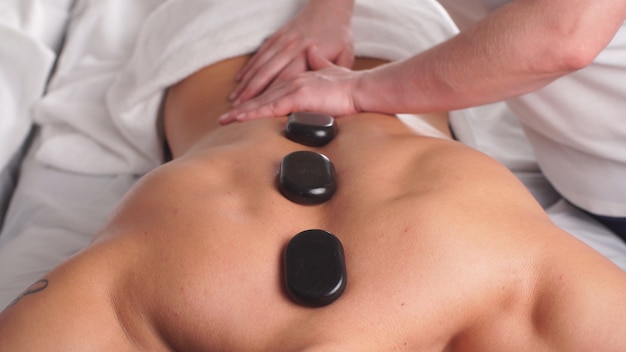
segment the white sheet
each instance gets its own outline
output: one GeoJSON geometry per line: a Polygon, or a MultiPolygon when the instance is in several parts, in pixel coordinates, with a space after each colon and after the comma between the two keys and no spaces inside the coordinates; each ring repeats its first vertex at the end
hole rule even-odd
{"type": "Polygon", "coordinates": [[[37,152],[36,157],[45,164],[69,171],[91,174],[112,174],[142,172],[148,169],[145,165],[137,166],[132,161],[143,159],[135,151],[113,123],[105,102],[104,94],[130,56],[140,27],[147,15],[164,1],[158,0],[137,0],[133,1],[121,0],[78,0],[73,11],[73,17],[68,29],[68,36],[54,76],[48,87],[47,95],[35,106],[35,121],[43,126],[42,133],[43,145],[37,152]]]}
{"type": "Polygon", "coordinates": [[[4,169],[23,144],[32,126],[31,112],[33,105],[42,94],[54,62],[64,31],[64,26],[72,0],[3,0],[0,4],[0,170],[4,169]]]}
{"type": "MultiPolygon", "coordinates": [[[[94,235],[103,224],[118,201],[137,179],[131,175],[89,175],[72,173],[43,165],[35,160],[30,152],[22,165],[21,175],[0,236],[0,311],[28,286],[63,261],[89,244],[94,235]]],[[[39,141],[35,139],[35,147],[39,141]]]]}
{"type": "Polygon", "coordinates": [[[0,229],[4,217],[5,211],[13,191],[18,166],[27,142],[26,138],[32,127],[32,106],[42,95],[60,45],[72,0],[3,0],[0,4],[0,229]]]}
{"type": "Polygon", "coordinates": [[[15,153],[12,159],[7,163],[3,169],[0,169],[0,230],[2,230],[4,221],[4,217],[13,193],[17,183],[18,172],[17,171],[22,157],[22,153],[15,153]]]}

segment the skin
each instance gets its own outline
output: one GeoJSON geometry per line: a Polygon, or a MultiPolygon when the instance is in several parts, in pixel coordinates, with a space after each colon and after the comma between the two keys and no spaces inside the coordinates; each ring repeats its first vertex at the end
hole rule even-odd
{"type": "MultiPolygon", "coordinates": [[[[618,351],[626,349],[623,327],[626,321],[626,274],[601,256],[554,226],[516,178],[495,161],[448,138],[435,138],[417,135],[394,117],[380,114],[360,114],[339,119],[339,134],[329,145],[316,149],[334,161],[339,189],[330,201],[313,207],[288,202],[274,187],[277,168],[283,156],[292,151],[313,149],[292,142],[282,135],[286,117],[220,126],[215,118],[230,108],[228,96],[235,83],[233,78],[246,62],[246,57],[221,62],[201,70],[170,89],[164,107],[164,130],[175,158],[142,178],[124,199],[91,246],[51,272],[0,315],[0,350],[97,351],[223,351],[618,351]],[[345,293],[335,302],[324,308],[307,308],[290,301],[283,288],[280,263],[284,246],[296,233],[317,227],[334,233],[345,247],[348,283],[345,293]]],[[[425,115],[425,121],[445,121],[445,116],[425,115]]],[[[359,67],[371,67],[375,62],[358,60],[359,67]]],[[[448,134],[445,124],[434,123],[435,127],[448,134]]]]}
{"type": "Polygon", "coordinates": [[[308,70],[306,50],[312,47],[319,47],[320,55],[337,65],[343,67],[351,67],[354,61],[354,51],[351,28],[351,18],[354,4],[354,0],[314,0],[307,3],[300,13],[264,42],[260,48],[246,64],[236,77],[238,84],[229,97],[236,105],[257,95],[271,84],[276,84],[294,77],[308,70]]]}
{"type": "Polygon", "coordinates": [[[503,6],[458,35],[428,50],[407,59],[362,72],[353,71],[333,65],[323,53],[307,47],[309,66],[320,72],[307,72],[272,86],[262,94],[248,100],[238,99],[233,109],[220,117],[222,123],[278,116],[301,110],[320,111],[339,116],[365,111],[387,113],[447,111],[499,101],[537,90],[558,78],[589,65],[606,46],[626,19],[626,0],[517,0],[503,6]]]}

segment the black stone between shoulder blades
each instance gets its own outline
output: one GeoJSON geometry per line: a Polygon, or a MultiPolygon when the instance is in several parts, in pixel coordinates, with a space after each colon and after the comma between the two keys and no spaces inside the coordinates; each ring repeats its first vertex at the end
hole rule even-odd
{"type": "Polygon", "coordinates": [[[335,176],[335,168],[329,158],[322,154],[310,151],[296,151],[285,156],[281,163],[278,178],[278,186],[281,193],[288,199],[296,203],[306,205],[311,205],[320,204],[331,199],[335,193],[337,188],[335,176]]]}

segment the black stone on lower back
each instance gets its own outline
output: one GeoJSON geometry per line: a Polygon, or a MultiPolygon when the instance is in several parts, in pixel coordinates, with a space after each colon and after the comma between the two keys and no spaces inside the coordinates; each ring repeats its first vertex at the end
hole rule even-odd
{"type": "Polygon", "coordinates": [[[287,292],[292,299],[299,304],[314,307],[320,307],[328,305],[338,299],[344,291],[347,281],[344,251],[340,240],[332,234],[323,230],[308,230],[300,233],[291,239],[286,247],[284,255],[284,278],[287,292]]]}

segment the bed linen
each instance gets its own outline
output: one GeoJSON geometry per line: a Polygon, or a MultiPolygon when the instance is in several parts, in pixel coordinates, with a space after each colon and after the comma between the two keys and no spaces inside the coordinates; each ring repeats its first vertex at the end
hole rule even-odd
{"type": "Polygon", "coordinates": [[[55,57],[59,50],[64,33],[64,26],[72,0],[3,0],[0,4],[0,203],[0,229],[4,214],[16,182],[18,164],[23,155],[32,126],[32,114],[31,107],[42,95],[48,78],[52,69],[55,57]]]}
{"type": "Polygon", "coordinates": [[[6,164],[3,169],[0,169],[0,231],[2,230],[4,219],[4,214],[5,214],[17,183],[18,173],[17,171],[22,158],[22,153],[16,152],[12,158],[6,164]]]}
{"type": "Polygon", "coordinates": [[[32,126],[31,107],[42,95],[49,76],[64,33],[64,24],[71,4],[71,0],[4,0],[0,5],[0,64],[0,122],[0,170],[4,169],[12,158],[20,151],[32,126]]]}
{"type": "MultiPolygon", "coordinates": [[[[51,167],[38,162],[34,158],[35,148],[32,147],[22,163],[20,177],[11,202],[0,237],[0,311],[27,287],[51,269],[89,244],[94,235],[104,223],[115,205],[136,180],[137,176],[127,174],[113,175],[89,175],[70,172],[51,167]]],[[[40,140],[36,137],[34,141],[36,147],[40,140]]]]}

